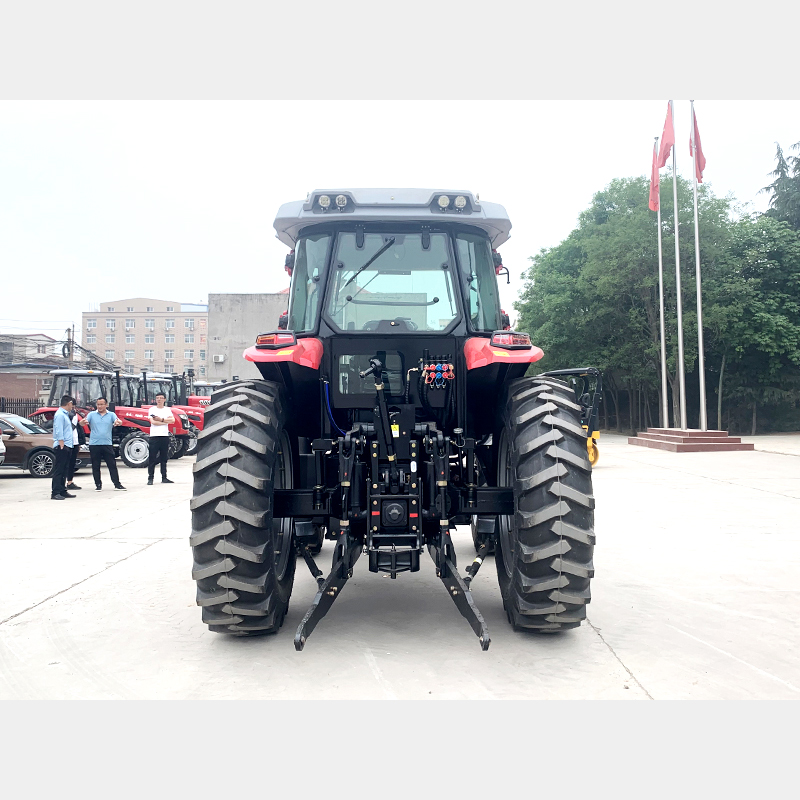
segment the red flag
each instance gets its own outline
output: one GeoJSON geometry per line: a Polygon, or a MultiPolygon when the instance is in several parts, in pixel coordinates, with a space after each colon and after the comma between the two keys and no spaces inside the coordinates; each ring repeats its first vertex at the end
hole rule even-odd
{"type": "Polygon", "coordinates": [[[659,169],[665,166],[671,149],[675,143],[675,139],[671,100],[668,105],[668,110],[663,131],[658,158],[658,167],[659,169]]]}
{"type": "MultiPolygon", "coordinates": [[[[702,151],[701,142],[696,117],[693,110],[694,141],[697,149],[695,164],[696,166],[696,175],[698,183],[702,183],[702,174],[706,165],[706,160],[702,151]]],[[[690,134],[690,155],[693,155],[692,148],[692,138],[690,134]]]]}
{"type": "Polygon", "coordinates": [[[651,211],[659,211],[659,176],[657,158],[656,144],[654,141],[653,160],[652,162],[651,177],[649,199],[649,207],[651,211]]]}

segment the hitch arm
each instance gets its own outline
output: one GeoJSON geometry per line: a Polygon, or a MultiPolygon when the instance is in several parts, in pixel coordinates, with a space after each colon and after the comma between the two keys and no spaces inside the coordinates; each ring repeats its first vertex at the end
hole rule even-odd
{"type": "Polygon", "coordinates": [[[352,574],[353,566],[361,554],[362,545],[351,537],[349,530],[345,529],[340,536],[335,549],[331,573],[321,582],[321,572],[317,578],[319,587],[311,606],[306,613],[297,629],[294,640],[295,650],[300,651],[304,648],[307,638],[313,631],[317,624],[327,613],[343,587],[352,574]]]}
{"type": "Polygon", "coordinates": [[[441,546],[433,544],[428,545],[429,553],[437,567],[437,576],[441,579],[457,608],[465,618],[479,638],[482,650],[486,651],[490,644],[490,639],[487,625],[476,605],[466,582],[458,573],[455,562],[455,555],[449,533],[442,535],[443,542],[441,546]],[[449,553],[454,554],[451,560],[449,553]]]}

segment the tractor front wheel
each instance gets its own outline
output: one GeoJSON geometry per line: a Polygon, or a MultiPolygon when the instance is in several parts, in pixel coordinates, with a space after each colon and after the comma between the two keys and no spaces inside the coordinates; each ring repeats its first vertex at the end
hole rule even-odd
{"type": "Polygon", "coordinates": [[[504,406],[504,426],[498,446],[498,485],[513,487],[515,515],[498,518],[496,562],[502,597],[509,621],[515,629],[551,632],[578,627],[586,615],[586,606],[590,599],[590,580],[593,576],[594,514],[591,467],[587,458],[586,437],[580,422],[580,407],[575,401],[574,392],[564,382],[550,378],[523,378],[509,383],[504,406]]]}
{"type": "Polygon", "coordinates": [[[197,603],[202,609],[202,618],[212,632],[243,635],[274,633],[281,627],[288,607],[295,571],[294,529],[292,519],[273,519],[273,490],[293,487],[292,446],[284,428],[285,414],[282,389],[278,384],[261,380],[249,380],[226,385],[212,395],[211,404],[206,408],[204,429],[198,437],[197,460],[193,467],[194,485],[191,503],[192,521],[193,577],[197,584],[197,603]]]}
{"type": "Polygon", "coordinates": [[[145,434],[137,430],[126,435],[121,441],[119,447],[119,455],[123,462],[130,468],[143,468],[147,466],[149,457],[149,439],[145,434]]]}

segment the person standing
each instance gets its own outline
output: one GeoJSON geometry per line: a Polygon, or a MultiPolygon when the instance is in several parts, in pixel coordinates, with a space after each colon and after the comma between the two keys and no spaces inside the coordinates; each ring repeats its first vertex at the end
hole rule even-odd
{"type": "Polygon", "coordinates": [[[155,397],[156,405],[149,408],[148,413],[150,420],[149,454],[148,465],[148,485],[153,485],[156,462],[160,462],[160,467],[162,483],[174,483],[167,476],[167,461],[169,457],[169,425],[175,422],[172,413],[166,403],[166,394],[159,392],[155,397]]]}
{"type": "Polygon", "coordinates": [[[60,407],[56,412],[53,422],[53,437],[54,463],[51,488],[51,500],[75,499],[76,495],[67,493],[66,486],[66,476],[69,462],[72,454],[73,438],[73,431],[69,413],[73,410],[74,404],[73,398],[68,394],[61,397],[60,407]]]}
{"type": "Polygon", "coordinates": [[[81,424],[82,420],[74,408],[69,414],[71,422],[73,434],[73,444],[71,452],[71,457],[67,467],[66,482],[66,488],[68,491],[81,489],[81,487],[73,482],[78,454],[81,446],[85,443],[85,435],[81,424]]]}
{"type": "Polygon", "coordinates": [[[127,490],[120,482],[113,447],[112,428],[122,425],[116,414],[108,410],[108,405],[106,397],[99,397],[96,402],[97,410],[89,413],[85,421],[90,429],[90,435],[89,446],[93,477],[97,491],[102,490],[102,483],[100,469],[101,462],[105,461],[112,482],[116,490],[127,490]]]}

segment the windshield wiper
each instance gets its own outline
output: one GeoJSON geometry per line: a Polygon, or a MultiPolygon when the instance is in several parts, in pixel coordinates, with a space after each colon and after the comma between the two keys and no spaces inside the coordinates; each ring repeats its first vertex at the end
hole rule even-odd
{"type": "Polygon", "coordinates": [[[390,237],[382,247],[361,267],[356,271],[350,279],[346,282],[342,288],[344,288],[356,279],[360,273],[364,271],[369,266],[395,243],[395,237],[390,237]]]}

